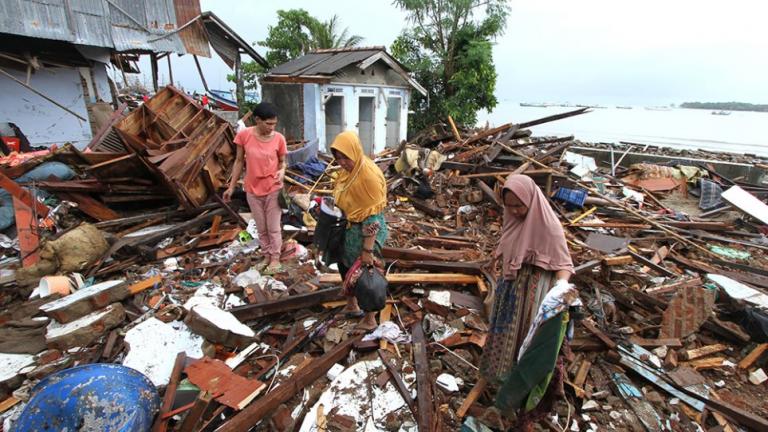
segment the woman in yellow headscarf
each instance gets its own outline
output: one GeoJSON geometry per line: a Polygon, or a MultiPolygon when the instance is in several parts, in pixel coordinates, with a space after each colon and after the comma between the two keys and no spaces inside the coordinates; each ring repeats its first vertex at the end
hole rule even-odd
{"type": "Polygon", "coordinates": [[[386,181],[382,172],[374,162],[365,155],[358,136],[355,132],[347,131],[338,135],[331,146],[331,151],[343,171],[337,179],[333,194],[337,206],[344,212],[349,223],[345,233],[344,250],[339,266],[339,270],[344,281],[344,293],[347,297],[347,305],[343,310],[349,316],[365,316],[357,327],[364,330],[374,329],[377,325],[374,311],[363,314],[353,293],[354,283],[359,275],[359,266],[353,266],[359,258],[362,265],[376,265],[380,263],[379,256],[386,240],[388,231],[384,215],[384,210],[387,204],[386,189],[386,181]]]}

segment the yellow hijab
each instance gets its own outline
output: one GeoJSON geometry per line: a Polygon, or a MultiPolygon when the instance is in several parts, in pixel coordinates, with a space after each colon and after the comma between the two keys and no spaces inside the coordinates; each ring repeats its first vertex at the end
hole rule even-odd
{"type": "Polygon", "coordinates": [[[386,181],[382,172],[376,164],[364,154],[359,138],[355,132],[347,131],[338,134],[330,148],[341,153],[354,162],[354,169],[350,172],[342,171],[337,179],[333,194],[336,204],[346,215],[348,220],[355,223],[361,222],[370,216],[380,213],[387,206],[386,187],[386,181]]]}

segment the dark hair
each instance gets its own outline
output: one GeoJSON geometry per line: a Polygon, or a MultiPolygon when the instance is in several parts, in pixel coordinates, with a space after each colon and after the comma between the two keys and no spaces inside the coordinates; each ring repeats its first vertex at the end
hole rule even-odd
{"type": "Polygon", "coordinates": [[[275,107],[270,103],[266,102],[262,102],[253,107],[252,111],[254,116],[255,117],[262,120],[277,118],[277,112],[275,107]]]}

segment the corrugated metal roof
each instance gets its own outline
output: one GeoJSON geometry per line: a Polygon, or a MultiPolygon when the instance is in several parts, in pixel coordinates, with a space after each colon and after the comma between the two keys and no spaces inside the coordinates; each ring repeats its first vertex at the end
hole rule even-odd
{"type": "MultiPolygon", "coordinates": [[[[119,51],[141,50],[146,51],[188,53],[178,33],[174,33],[178,27],[174,0],[0,0],[0,32],[22,36],[63,41],[84,45],[113,48],[119,51]],[[161,39],[157,37],[167,35],[161,39]]],[[[199,11],[199,0],[175,0],[186,4],[195,2],[199,11]]],[[[196,50],[196,54],[205,55],[196,50]]]]}
{"type": "Polygon", "coordinates": [[[111,27],[109,24],[109,11],[106,4],[101,0],[69,0],[70,5],[73,13],[75,33],[74,34],[75,43],[83,45],[90,45],[102,47],[112,47],[112,36],[111,27]]]}
{"type": "Polygon", "coordinates": [[[210,57],[209,41],[202,23],[198,18],[201,14],[200,6],[198,0],[175,0],[175,9],[177,22],[180,28],[195,19],[195,22],[182,29],[178,34],[188,53],[206,57],[210,57]]]}
{"type": "Polygon", "coordinates": [[[419,92],[426,95],[426,90],[408,74],[407,70],[395,59],[389,55],[383,47],[362,47],[360,48],[344,48],[316,51],[289,61],[270,70],[265,78],[275,77],[275,79],[289,77],[297,77],[296,81],[301,82],[301,77],[308,79],[320,76],[321,78],[334,76],[343,69],[351,65],[358,65],[366,67],[378,61],[383,61],[419,92]]]}
{"type": "Polygon", "coordinates": [[[255,51],[253,47],[244,40],[216,15],[209,11],[202,13],[202,18],[212,47],[230,67],[233,67],[237,51],[241,50],[248,55],[265,68],[269,67],[267,61],[255,51]]]}
{"type": "Polygon", "coordinates": [[[323,54],[310,53],[289,61],[278,66],[270,70],[268,74],[281,75],[291,75],[303,70],[316,63],[324,60],[327,56],[323,54]]]}
{"type": "Polygon", "coordinates": [[[288,75],[292,76],[309,75],[332,75],[344,68],[352,64],[358,63],[382,51],[374,48],[370,50],[357,50],[325,52],[310,53],[281,65],[269,71],[269,75],[288,75]]]}
{"type": "Polygon", "coordinates": [[[0,3],[0,19],[2,23],[0,32],[57,40],[75,42],[70,30],[63,0],[51,0],[44,2],[25,0],[5,0],[0,3]]]}

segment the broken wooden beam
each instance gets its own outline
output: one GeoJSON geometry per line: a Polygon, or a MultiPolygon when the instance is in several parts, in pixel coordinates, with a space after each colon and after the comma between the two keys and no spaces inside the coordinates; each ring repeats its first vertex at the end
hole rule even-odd
{"type": "Polygon", "coordinates": [[[387,351],[383,349],[379,349],[378,354],[385,366],[389,374],[395,383],[397,389],[415,417],[416,417],[417,409],[415,402],[410,392],[405,385],[400,375],[392,363],[387,351]]]}
{"type": "MultiPolygon", "coordinates": [[[[303,294],[292,295],[287,297],[262,303],[244,305],[230,309],[230,312],[238,319],[243,322],[302,308],[311,307],[329,301],[338,299],[341,293],[341,287],[334,287],[303,294]]],[[[330,283],[341,284],[341,279],[339,274],[331,274],[326,276],[337,276],[331,279],[330,283]]]]}
{"type": "Polygon", "coordinates": [[[729,348],[725,345],[721,344],[714,344],[695,349],[688,350],[682,353],[681,358],[688,361],[700,358],[705,356],[724,351],[729,348]]]}
{"type": "Polygon", "coordinates": [[[418,210],[432,217],[440,219],[445,218],[451,214],[445,209],[438,208],[428,204],[427,202],[409,195],[408,198],[412,205],[418,210]]]}
{"type": "Polygon", "coordinates": [[[595,323],[588,319],[583,319],[585,320],[580,321],[583,326],[594,335],[610,349],[613,350],[617,349],[617,344],[609,337],[606,334],[596,327],[595,323]]]}
{"type": "Polygon", "coordinates": [[[460,262],[438,261],[426,261],[420,260],[416,261],[410,260],[403,260],[399,259],[392,262],[394,267],[406,269],[415,269],[424,270],[432,272],[453,272],[466,274],[483,275],[481,263],[473,262],[460,262]]]}
{"type": "Polygon", "coordinates": [[[430,377],[429,362],[427,356],[426,343],[421,320],[417,320],[411,327],[412,339],[412,347],[416,372],[417,392],[417,423],[419,431],[424,432],[430,432],[433,430],[432,426],[433,410],[432,381],[430,377]]]}
{"type": "Polygon", "coordinates": [[[177,354],[169,383],[166,388],[162,403],[154,424],[152,428],[152,432],[165,432],[167,429],[167,419],[163,416],[170,411],[174,403],[177,389],[186,358],[186,353],[182,351],[177,354]]]}
{"type": "Polygon", "coordinates": [[[464,253],[461,251],[453,251],[446,253],[438,253],[430,251],[412,248],[404,248],[384,247],[382,250],[382,255],[385,259],[392,260],[432,261],[457,261],[463,258],[464,253]]]}
{"type": "MultiPolygon", "coordinates": [[[[459,273],[395,273],[386,275],[387,282],[394,285],[401,284],[461,284],[472,285],[476,284],[477,280],[476,276],[459,273]]],[[[321,284],[338,284],[342,282],[340,274],[334,273],[329,274],[323,274],[318,277],[321,284]]]]}
{"type": "Polygon", "coordinates": [[[248,430],[260,421],[275,412],[279,405],[288,401],[297,393],[325,374],[332,365],[344,359],[348,354],[355,342],[362,339],[362,334],[355,337],[351,337],[342,342],[321,357],[314,360],[307,366],[297,371],[287,380],[260,398],[227,421],[217,429],[217,432],[236,432],[248,430]]]}
{"type": "Polygon", "coordinates": [[[768,349],[768,342],[760,344],[754,349],[737,364],[740,369],[749,369],[755,361],[763,355],[768,349]]]}

